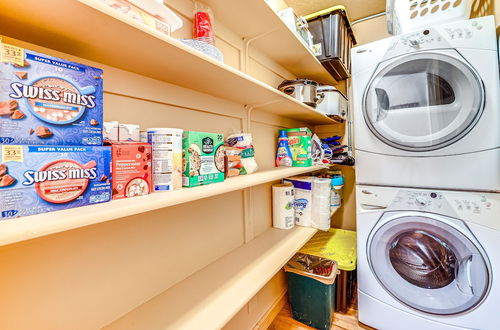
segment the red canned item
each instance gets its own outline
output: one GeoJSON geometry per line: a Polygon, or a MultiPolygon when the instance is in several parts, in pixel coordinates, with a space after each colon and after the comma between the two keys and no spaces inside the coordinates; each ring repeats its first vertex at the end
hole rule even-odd
{"type": "Polygon", "coordinates": [[[58,204],[67,203],[76,199],[84,193],[87,188],[90,179],[95,179],[97,176],[95,161],[91,161],[83,165],[74,160],[67,159],[53,161],[43,167],[36,173],[39,177],[36,181],[35,187],[37,192],[40,197],[48,202],[58,204]]]}

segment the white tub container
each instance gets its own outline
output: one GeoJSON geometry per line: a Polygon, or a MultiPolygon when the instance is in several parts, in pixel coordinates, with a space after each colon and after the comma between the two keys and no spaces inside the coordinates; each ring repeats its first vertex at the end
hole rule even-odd
{"type": "Polygon", "coordinates": [[[152,165],[153,187],[153,191],[157,192],[162,191],[170,191],[177,190],[182,188],[182,171],[183,167],[182,146],[182,140],[183,130],[175,128],[148,128],[148,141],[152,147],[152,165]]]}
{"type": "Polygon", "coordinates": [[[346,97],[343,93],[332,86],[321,86],[317,88],[317,93],[318,99],[316,109],[318,111],[339,122],[343,122],[347,119],[348,101],[346,97]]]}

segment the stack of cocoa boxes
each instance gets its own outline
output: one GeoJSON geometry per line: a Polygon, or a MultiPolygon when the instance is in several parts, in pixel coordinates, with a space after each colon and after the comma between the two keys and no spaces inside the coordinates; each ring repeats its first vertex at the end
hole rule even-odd
{"type": "MultiPolygon", "coordinates": [[[[0,219],[30,215],[109,201],[113,198],[131,197],[150,193],[150,177],[151,151],[148,144],[126,144],[115,147],[103,146],[102,130],[103,116],[103,89],[102,70],[92,67],[9,45],[0,43],[4,51],[0,69],[0,219]],[[128,170],[128,174],[113,182],[112,178],[112,156],[120,157],[119,168],[128,170]],[[142,169],[136,173],[130,169],[142,169]]],[[[113,176],[119,176],[119,169],[113,176]]]]}

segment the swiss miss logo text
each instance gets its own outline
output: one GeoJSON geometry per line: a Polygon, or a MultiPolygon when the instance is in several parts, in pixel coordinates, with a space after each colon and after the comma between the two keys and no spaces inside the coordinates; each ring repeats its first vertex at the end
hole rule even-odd
{"type": "Polygon", "coordinates": [[[91,180],[97,178],[97,168],[95,167],[86,169],[80,168],[70,168],[63,166],[43,171],[26,171],[24,174],[25,182],[24,180],[23,185],[27,186],[31,185],[35,183],[39,183],[47,181],[53,181],[69,179],[89,179],[91,180]]]}
{"type": "Polygon", "coordinates": [[[81,94],[69,91],[63,91],[56,89],[27,85],[17,82],[11,83],[11,88],[13,92],[8,95],[12,98],[17,99],[21,98],[36,99],[55,102],[62,101],[66,103],[93,108],[95,107],[95,95],[81,95],[81,94]]]}

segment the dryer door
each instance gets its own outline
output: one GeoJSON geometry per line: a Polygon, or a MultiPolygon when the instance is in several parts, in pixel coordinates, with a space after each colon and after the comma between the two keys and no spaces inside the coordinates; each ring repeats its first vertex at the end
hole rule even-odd
{"type": "Polygon", "coordinates": [[[491,279],[491,270],[489,262],[482,248],[463,222],[452,218],[421,212],[402,212],[398,211],[385,213],[370,234],[367,247],[367,254],[371,269],[380,283],[393,297],[410,307],[423,312],[441,315],[447,315],[465,312],[480,304],[489,291],[491,279]]]}
{"type": "Polygon", "coordinates": [[[382,141],[396,148],[409,151],[429,151],[445,147],[455,142],[467,134],[478,121],[484,107],[484,88],[481,80],[476,72],[456,50],[441,50],[438,52],[420,52],[387,60],[379,65],[365,92],[363,108],[365,120],[371,131],[382,141]]]}

